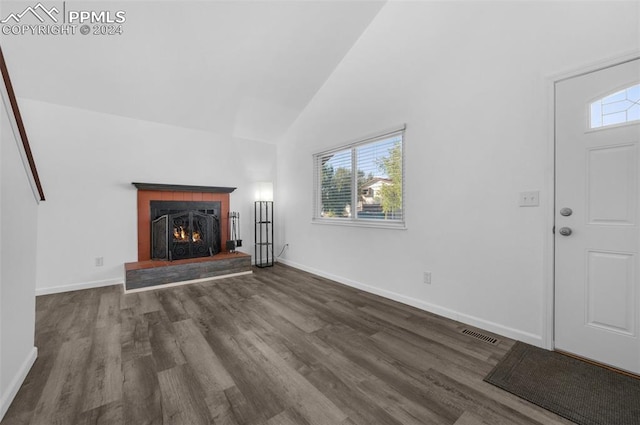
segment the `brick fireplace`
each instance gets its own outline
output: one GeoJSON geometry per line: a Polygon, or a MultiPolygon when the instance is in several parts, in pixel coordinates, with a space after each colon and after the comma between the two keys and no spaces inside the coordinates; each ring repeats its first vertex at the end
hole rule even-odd
{"type": "MultiPolygon", "coordinates": [[[[138,261],[152,260],[151,239],[152,218],[151,209],[152,201],[208,202],[220,202],[220,234],[223,241],[228,237],[228,219],[230,195],[236,188],[222,187],[188,186],[141,183],[133,183],[138,189],[137,195],[138,225],[138,261]]],[[[225,252],[226,248],[223,242],[220,248],[220,252],[225,252]]]]}
{"type": "Polygon", "coordinates": [[[129,291],[146,289],[153,287],[201,281],[232,275],[251,273],[251,255],[239,252],[231,253],[227,251],[225,242],[229,234],[229,225],[228,221],[230,194],[236,189],[229,187],[194,186],[142,183],[132,183],[137,189],[137,212],[138,262],[125,263],[125,290],[129,291]],[[173,259],[168,251],[164,259],[152,259],[158,256],[156,235],[155,249],[152,244],[152,228],[162,222],[165,216],[167,232],[164,243],[176,253],[187,250],[195,255],[178,255],[173,259]],[[214,229],[217,239],[212,242],[201,233],[205,227],[214,229]],[[206,249],[199,245],[200,240],[207,240],[206,249]],[[159,209],[158,205],[167,206],[166,210],[159,209]],[[173,236],[184,231],[180,238],[173,236]],[[174,210],[179,206],[180,211],[174,210]]]}

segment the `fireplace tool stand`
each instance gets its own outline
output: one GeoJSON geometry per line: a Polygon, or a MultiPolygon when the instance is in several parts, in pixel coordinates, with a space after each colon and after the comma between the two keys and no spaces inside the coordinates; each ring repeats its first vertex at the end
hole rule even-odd
{"type": "Polygon", "coordinates": [[[229,239],[226,243],[227,250],[232,253],[236,253],[236,248],[242,247],[242,240],[239,236],[239,224],[240,216],[239,212],[229,212],[229,239]]]}

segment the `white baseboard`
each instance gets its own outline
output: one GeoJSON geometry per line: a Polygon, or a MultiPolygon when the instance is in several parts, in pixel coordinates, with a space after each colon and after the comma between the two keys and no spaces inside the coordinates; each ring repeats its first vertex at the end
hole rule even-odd
{"type": "Polygon", "coordinates": [[[36,288],[35,294],[38,296],[72,291],[95,288],[100,287],[114,285],[123,283],[123,279],[120,278],[116,279],[111,279],[81,283],[70,284],[68,285],[50,287],[40,288],[36,288]]]}
{"type": "Polygon", "coordinates": [[[529,344],[544,348],[544,342],[542,336],[529,333],[470,315],[444,307],[433,304],[411,297],[394,292],[372,286],[310,267],[285,259],[278,259],[278,262],[328,279],[377,295],[405,304],[457,321],[500,335],[513,339],[525,342],[529,344]]]}
{"type": "Polygon", "coordinates": [[[28,373],[33,365],[37,357],[37,348],[34,346],[25,359],[22,365],[16,372],[7,389],[2,394],[0,400],[0,421],[1,421],[9,408],[13,400],[17,394],[28,373]]]}

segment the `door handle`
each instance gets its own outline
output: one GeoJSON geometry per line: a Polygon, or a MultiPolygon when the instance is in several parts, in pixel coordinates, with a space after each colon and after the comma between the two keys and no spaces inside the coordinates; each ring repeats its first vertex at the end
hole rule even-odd
{"type": "Polygon", "coordinates": [[[572,234],[572,229],[568,227],[563,227],[559,229],[559,233],[563,236],[568,236],[572,234]]]}
{"type": "Polygon", "coordinates": [[[573,212],[571,208],[565,207],[560,210],[560,215],[565,216],[571,216],[573,212]]]}

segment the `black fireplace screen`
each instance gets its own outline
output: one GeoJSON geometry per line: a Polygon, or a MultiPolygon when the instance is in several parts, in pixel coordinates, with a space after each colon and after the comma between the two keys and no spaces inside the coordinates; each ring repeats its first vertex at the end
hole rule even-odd
{"type": "Polygon", "coordinates": [[[151,201],[152,232],[152,259],[173,260],[209,256],[214,255],[220,251],[220,231],[219,227],[220,207],[220,202],[157,201],[151,201]]]}

